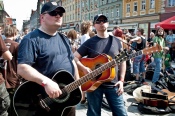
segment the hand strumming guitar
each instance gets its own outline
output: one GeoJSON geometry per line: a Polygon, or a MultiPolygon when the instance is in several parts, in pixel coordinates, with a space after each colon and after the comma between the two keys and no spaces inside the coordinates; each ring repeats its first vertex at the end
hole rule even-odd
{"type": "MultiPolygon", "coordinates": [[[[58,84],[50,79],[46,79],[48,80],[43,84],[42,84],[44,87],[46,92],[49,96],[51,98],[55,98],[59,97],[62,93],[62,92],[59,87],[58,84]]],[[[43,83],[45,81],[44,79],[43,83]]]]}

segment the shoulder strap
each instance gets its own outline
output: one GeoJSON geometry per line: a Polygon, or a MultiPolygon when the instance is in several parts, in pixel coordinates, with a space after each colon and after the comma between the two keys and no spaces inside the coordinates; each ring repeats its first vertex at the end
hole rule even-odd
{"type": "Polygon", "coordinates": [[[105,49],[103,50],[103,54],[104,53],[108,54],[110,49],[112,45],[112,43],[114,36],[109,35],[109,40],[107,44],[107,48],[106,46],[105,49]]]}
{"type": "Polygon", "coordinates": [[[71,48],[70,48],[70,44],[69,41],[66,36],[65,36],[64,35],[58,32],[59,35],[59,34],[65,45],[65,46],[67,46],[68,49],[69,49],[68,52],[70,58],[71,57],[71,48]],[[67,40],[66,39],[67,39],[67,40]],[[68,41],[67,40],[68,40],[68,41]]]}

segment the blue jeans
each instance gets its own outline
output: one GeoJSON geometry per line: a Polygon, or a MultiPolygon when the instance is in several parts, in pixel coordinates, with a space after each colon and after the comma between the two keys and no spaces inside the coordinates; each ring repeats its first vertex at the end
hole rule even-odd
{"type": "Polygon", "coordinates": [[[87,92],[88,108],[87,112],[87,116],[101,116],[101,109],[103,94],[105,94],[106,98],[111,109],[113,114],[113,116],[128,116],[124,105],[123,95],[117,96],[119,95],[115,92],[119,89],[117,87],[113,88],[110,88],[98,87],[95,91],[91,92],[87,92]]]}
{"type": "Polygon", "coordinates": [[[162,58],[154,58],[155,65],[155,69],[154,74],[152,80],[153,83],[157,82],[159,79],[162,65],[162,58]]]}
{"type": "Polygon", "coordinates": [[[135,56],[133,63],[133,73],[135,74],[139,74],[145,72],[145,68],[144,63],[145,65],[144,57],[146,56],[140,55],[136,57],[135,56]]]}

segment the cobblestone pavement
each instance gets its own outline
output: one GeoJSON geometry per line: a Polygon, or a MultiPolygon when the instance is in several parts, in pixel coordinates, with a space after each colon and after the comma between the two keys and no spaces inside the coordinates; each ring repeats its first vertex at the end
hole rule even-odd
{"type": "MultiPolygon", "coordinates": [[[[175,116],[175,113],[172,113],[164,115],[147,115],[140,113],[138,109],[137,110],[136,100],[133,98],[134,97],[126,93],[124,93],[124,95],[125,105],[127,110],[128,116],[175,116]]],[[[87,104],[85,105],[78,104],[76,108],[76,116],[86,116],[87,108],[87,104]]],[[[102,112],[101,116],[112,116],[112,115],[111,111],[108,110],[104,108],[102,108],[102,112]]]]}

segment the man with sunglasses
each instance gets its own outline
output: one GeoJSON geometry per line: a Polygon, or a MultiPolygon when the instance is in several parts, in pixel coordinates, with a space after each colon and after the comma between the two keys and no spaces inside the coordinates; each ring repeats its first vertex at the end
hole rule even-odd
{"type": "MultiPolygon", "coordinates": [[[[118,54],[119,54],[122,49],[122,46],[120,40],[115,37],[108,34],[107,29],[109,25],[108,20],[108,19],[105,15],[99,14],[94,17],[93,24],[97,32],[97,35],[91,38],[84,42],[74,54],[75,58],[75,60],[80,71],[81,70],[86,74],[90,73],[92,70],[88,67],[85,66],[79,61],[82,57],[87,56],[87,58],[95,58],[95,57],[104,53],[112,57],[113,59],[118,54]]],[[[119,65],[113,66],[115,67],[115,71],[118,72],[118,68],[119,66],[120,73],[119,78],[116,72],[116,74],[114,78],[115,79],[110,82],[106,82],[100,85],[98,88],[91,92],[87,92],[87,96],[88,106],[87,116],[101,116],[101,108],[103,96],[104,93],[112,111],[113,116],[127,116],[126,110],[124,106],[123,93],[123,84],[125,75],[126,67],[126,62],[124,61],[118,66],[119,65]]]]}
{"type": "MultiPolygon", "coordinates": [[[[59,97],[62,93],[62,92],[57,83],[51,80],[51,79],[57,71],[63,69],[67,71],[73,75],[75,79],[79,78],[78,70],[76,64],[74,60],[74,56],[71,50],[68,38],[62,34],[57,32],[58,28],[61,27],[62,23],[63,14],[65,13],[65,9],[61,6],[60,6],[55,2],[48,2],[43,5],[43,6],[41,10],[40,18],[41,26],[37,29],[36,29],[25,36],[24,37],[20,44],[19,48],[18,57],[18,74],[20,75],[27,80],[35,82],[40,85],[44,87],[45,91],[48,95],[51,98],[55,98],[59,97]]],[[[69,107],[71,108],[66,108],[66,110],[64,110],[64,114],[61,116],[75,116],[75,107],[69,107]]],[[[52,116],[57,114],[50,114],[46,110],[42,111],[37,111],[35,115],[36,116],[52,116]]],[[[59,110],[59,108],[55,107],[56,108],[59,110]]]]}

